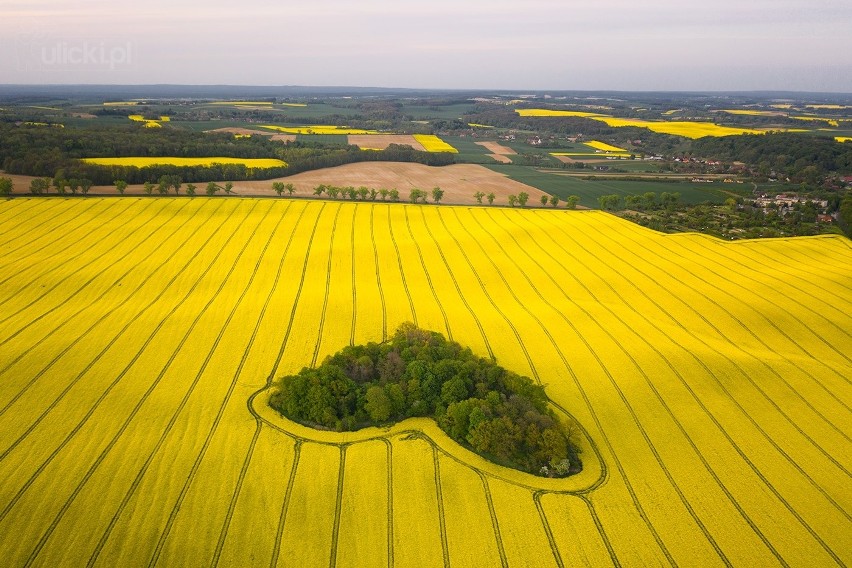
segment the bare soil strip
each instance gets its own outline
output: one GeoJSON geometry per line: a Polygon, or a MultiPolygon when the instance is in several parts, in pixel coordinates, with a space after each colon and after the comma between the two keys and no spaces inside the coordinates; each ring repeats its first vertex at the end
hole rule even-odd
{"type": "Polygon", "coordinates": [[[503,145],[498,142],[492,141],[486,142],[474,142],[478,145],[482,146],[494,154],[503,155],[514,155],[518,153],[515,150],[509,147],[503,145]]]}
{"type": "Polygon", "coordinates": [[[425,151],[425,148],[411,135],[390,135],[381,134],[377,135],[348,135],[348,141],[350,145],[355,145],[363,149],[384,149],[391,144],[408,145],[416,150],[425,151]]]}
{"type": "MultiPolygon", "coordinates": [[[[406,201],[411,189],[418,188],[430,193],[434,187],[439,187],[445,192],[441,203],[456,204],[476,204],[474,193],[480,191],[486,194],[495,193],[495,204],[506,205],[510,194],[529,193],[529,204],[536,204],[545,193],[538,189],[511,179],[501,174],[476,164],[457,164],[440,167],[435,167],[414,163],[382,162],[362,162],[300,173],[291,176],[267,180],[235,181],[232,189],[235,194],[245,196],[276,196],[271,183],[278,181],[295,185],[294,196],[305,197],[313,196],[314,188],[322,184],[343,187],[350,186],[374,189],[398,189],[401,201],[406,201]]],[[[28,195],[32,176],[11,175],[0,172],[0,176],[12,178],[14,195],[28,195]]],[[[118,195],[114,186],[92,186],[89,195],[118,195]]],[[[126,195],[144,195],[142,183],[127,186],[126,195]]],[[[206,182],[197,182],[196,195],[205,197],[206,182]]],[[[184,195],[187,183],[180,188],[180,195],[184,195]]],[[[52,187],[49,194],[55,194],[52,187]]],[[[223,180],[218,185],[225,185],[223,180]]]]}

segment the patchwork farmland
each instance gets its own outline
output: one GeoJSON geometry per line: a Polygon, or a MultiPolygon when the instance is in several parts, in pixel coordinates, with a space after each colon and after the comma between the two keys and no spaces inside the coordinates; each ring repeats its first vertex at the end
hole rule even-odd
{"type": "Polygon", "coordinates": [[[0,547],[9,566],[319,566],[575,566],[579,565],[786,566],[842,566],[852,564],[851,399],[852,358],[852,245],[840,236],[728,243],[696,234],[661,235],[601,212],[502,209],[300,200],[221,198],[17,198],[0,203],[0,480],[0,547]],[[404,320],[432,329],[544,385],[557,411],[577,420],[584,471],[565,480],[545,479],[501,468],[460,447],[425,418],[346,434],[316,431],[281,418],[265,404],[273,379],[315,364],[346,345],[383,340],[404,320]]]}

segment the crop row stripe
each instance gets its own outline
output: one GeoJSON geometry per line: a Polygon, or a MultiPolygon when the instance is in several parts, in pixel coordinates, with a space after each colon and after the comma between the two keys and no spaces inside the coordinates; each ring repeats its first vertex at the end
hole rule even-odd
{"type": "Polygon", "coordinates": [[[317,328],[317,337],[310,367],[316,367],[318,356],[322,345],[323,333],[327,311],[330,290],[330,286],[334,248],[334,239],[337,227],[339,216],[342,209],[342,204],[337,204],[331,232],[330,233],[326,267],[325,274],[325,287],[321,312],[317,328]]]}
{"type": "Polygon", "coordinates": [[[374,214],[376,208],[376,204],[371,204],[369,221],[371,242],[373,251],[373,259],[375,268],[376,284],[380,299],[382,314],[382,341],[387,341],[387,312],[385,296],[381,281],[381,277],[379,259],[375,236],[374,214]]]}
{"type": "MultiPolygon", "coordinates": [[[[77,340],[70,343],[34,375],[23,387],[0,411],[1,416],[21,397],[55,364],[67,353],[72,350],[79,341],[90,333],[111,314],[105,312],[99,319],[94,322],[81,334],[77,334],[77,340]]],[[[32,351],[37,348],[39,344],[54,336],[57,332],[75,317],[84,312],[89,306],[80,309],[66,318],[40,339],[31,343],[29,347],[21,352],[0,371],[0,375],[6,372],[15,364],[32,351]]],[[[153,273],[144,279],[134,291],[126,296],[115,309],[117,309],[126,305],[135,299],[134,294],[140,290],[149,280],[153,273]]],[[[107,350],[103,350],[74,381],[78,380],[107,350]]],[[[150,235],[159,230],[173,219],[168,217],[163,223],[152,230],[150,235]]],[[[184,222],[175,228],[174,232],[181,230],[189,220],[188,217],[184,222]]],[[[157,266],[155,272],[167,264],[170,259],[166,258],[161,264],[157,266]]],[[[141,261],[130,267],[123,277],[140,265],[141,261]]],[[[152,307],[154,303],[149,303],[139,314],[152,307]]],[[[106,292],[89,304],[93,305],[102,298],[106,292]]],[[[118,338],[120,334],[110,341],[109,345],[113,344],[118,338]]],[[[125,328],[130,326],[136,318],[134,318],[125,328]]],[[[9,339],[4,339],[0,345],[4,344],[9,339]]]]}
{"type": "Polygon", "coordinates": [[[303,441],[297,438],[294,448],[294,456],[289,477],[286,487],[284,500],[279,518],[278,527],[276,533],[272,555],[269,564],[270,568],[277,568],[286,517],[289,507],[289,503],[293,492],[293,488],[299,463],[301,448],[303,441]]]}
{"type": "MultiPolygon", "coordinates": [[[[673,422],[678,428],[706,470],[719,486],[747,524],[751,526],[783,565],[783,560],[739,505],[707,461],[685,429],[676,417],[651,380],[638,362],[606,326],[598,324],[598,328],[608,337],[631,362],[635,369],[644,379],[673,422]]],[[[661,352],[639,335],[609,308],[597,298],[593,291],[566,270],[566,273],[582,286],[594,299],[638,338],[662,358],[682,383],[686,384],[682,376],[661,352]]],[[[571,321],[562,312],[551,305],[554,310],[582,341],[604,371],[616,389],[623,397],[626,405],[630,407],[622,391],[597,353],[571,321]]],[[[563,295],[565,299],[584,313],[592,321],[597,323],[597,319],[578,303],[573,302],[550,273],[527,252],[526,255],[563,295]]],[[[562,265],[542,246],[542,252],[550,257],[557,265],[562,265]]],[[[513,240],[520,250],[524,250],[511,233],[506,231],[507,235],[513,240]]],[[[662,468],[674,485],[674,481],[669,475],[667,468],[658,460],[662,468]]],[[[502,212],[509,223],[508,215],[502,212]]],[[[646,438],[647,443],[651,444],[650,439],[646,438]]],[[[529,234],[526,230],[519,226],[523,230],[529,234]]],[[[542,297],[542,301],[548,302],[542,297]]]]}
{"type": "Polygon", "coordinates": [[[447,314],[440,300],[423,256],[422,250],[418,241],[414,236],[410,225],[408,213],[411,206],[405,205],[403,208],[405,223],[410,240],[415,246],[420,263],[427,280],[428,285],[436,304],[441,312],[447,336],[450,341],[453,341],[453,336],[447,314]]]}
{"type": "Polygon", "coordinates": [[[357,307],[356,271],[355,244],[355,232],[357,212],[360,205],[356,204],[352,207],[353,213],[351,223],[351,232],[350,236],[351,248],[351,253],[349,259],[351,263],[351,281],[352,303],[352,318],[350,332],[350,345],[354,346],[356,339],[357,307]]]}
{"type": "MultiPolygon", "coordinates": [[[[213,294],[205,306],[199,312],[187,331],[178,343],[174,352],[143,396],[137,403],[125,422],[75,489],[71,496],[67,499],[31,554],[27,561],[26,566],[31,565],[35,560],[68,509],[79,493],[124,433],[144,403],[163,378],[180,351],[188,340],[204,314],[214,302],[217,294],[213,294]]],[[[153,451],[146,460],[133,482],[130,490],[115,513],[107,531],[114,525],[129,500],[129,496],[139,484],[144,473],[157,451],[173,426],[178,413],[182,408],[197,383],[196,378],[180,405],[158,441],[153,451]]],[[[216,263],[215,256],[202,275],[202,278],[216,263]]],[[[231,238],[237,233],[242,223],[235,225],[231,238]]],[[[243,223],[247,220],[256,203],[247,213],[243,223]]],[[[227,277],[221,281],[220,292],[227,281],[227,277]]],[[[232,270],[237,265],[235,261],[232,270]]]]}
{"type": "MultiPolygon", "coordinates": [[[[483,283],[476,269],[461,246],[457,238],[447,226],[441,209],[436,212],[445,230],[447,235],[451,237],[458,247],[470,270],[476,277],[485,296],[500,315],[512,331],[520,348],[526,359],[533,375],[537,382],[541,383],[537,370],[525,345],[517,329],[511,321],[494,300],[487,288],[483,283]]],[[[667,550],[654,529],[649,522],[645,521],[649,529],[652,533],[657,541],[661,549],[673,565],[675,565],[667,550]]],[[[552,549],[555,558],[558,559],[557,563],[561,562],[561,558],[558,549],[552,549]]],[[[451,209],[460,225],[470,235],[469,231],[459,222],[455,208],[451,209]]],[[[475,239],[471,237],[472,242],[476,242],[482,251],[482,248],[475,239]]],[[[641,506],[635,499],[634,502],[641,511],[641,506]]],[[[488,258],[483,249],[483,258],[488,258]]],[[[521,303],[515,295],[517,303],[521,303]]],[[[641,513],[645,519],[644,513],[641,513]]],[[[510,293],[514,293],[509,289],[510,293]]]]}
{"type": "MultiPolygon", "coordinates": [[[[726,565],[730,565],[730,561],[716,542],[704,523],[695,511],[672,475],[666,467],[657,449],[626,396],[602,361],[598,360],[604,372],[630,414],[634,423],[657,462],[660,469],[664,474],[684,507],[722,560],[726,565]]],[[[552,305],[540,292],[528,276],[518,265],[511,254],[506,254],[505,258],[516,267],[526,280],[530,288],[546,306],[550,307],[554,314],[558,314],[564,318],[563,314],[552,305]]],[[[500,243],[480,222],[477,214],[470,215],[480,229],[499,247],[500,243]]],[[[539,318],[530,311],[526,306],[522,306],[539,324],[544,331],[545,327],[539,318]]],[[[559,347],[549,332],[545,332],[552,344],[554,349],[559,351],[559,347]]],[[[518,303],[522,304],[504,279],[504,283],[518,303]]],[[[503,278],[502,271],[492,262],[495,270],[503,278]]],[[[490,259],[487,253],[480,245],[483,255],[490,259]]],[[[563,359],[564,364],[568,366],[567,359],[563,359]]],[[[597,353],[592,352],[597,358],[597,353]]]]}
{"type": "MultiPolygon", "coordinates": [[[[11,269],[16,264],[28,268],[33,264],[28,261],[31,257],[43,253],[46,248],[51,247],[57,251],[48,258],[52,258],[63,253],[67,253],[67,249],[60,244],[64,241],[74,242],[75,231],[86,224],[86,220],[69,231],[58,231],[66,224],[80,220],[80,216],[86,216],[94,208],[107,202],[105,200],[99,204],[97,200],[87,201],[90,206],[81,212],[77,213],[74,206],[59,209],[59,213],[44,220],[39,219],[40,210],[30,218],[26,219],[14,228],[20,233],[18,236],[9,238],[2,236],[12,231],[12,228],[0,235],[0,239],[5,239],[4,249],[12,253],[1,257],[8,256],[8,261],[0,266],[0,273],[11,269]],[[64,216],[68,216],[65,220],[57,224],[55,220],[64,216]],[[19,246],[14,245],[16,241],[21,239],[25,242],[19,246]],[[62,239],[57,243],[57,235],[62,235],[62,239]],[[43,239],[48,242],[38,242],[43,239]]],[[[5,278],[0,284],[5,284],[10,278],[5,278]]],[[[16,272],[11,270],[10,276],[16,272]]]]}
{"type": "MultiPolygon", "coordinates": [[[[125,326],[73,379],[69,381],[57,397],[52,401],[32,424],[27,428],[25,432],[0,454],[0,462],[23,441],[44,419],[59,403],[67,394],[109,350],[138,317],[138,315],[128,322],[125,326]]],[[[1,416],[18,400],[52,367],[78,343],[76,342],[69,345],[52,359],[29,380],[22,390],[17,393],[4,408],[0,410],[1,416]]],[[[83,339],[112,314],[108,312],[103,314],[99,319],[92,323],[86,331],[79,335],[79,339],[83,339]]],[[[125,297],[118,307],[119,308],[135,299],[135,294],[153,276],[153,272],[142,281],[134,292],[125,297]]],[[[183,228],[189,219],[188,218],[174,230],[176,232],[183,228]]],[[[117,381],[107,388],[101,396],[106,396],[117,381]]],[[[169,258],[164,258],[163,262],[159,265],[155,271],[167,264],[169,258]]],[[[51,332],[48,337],[54,333],[65,324],[67,320],[51,332]]],[[[150,303],[139,315],[154,304],[150,303]]],[[[35,344],[26,350],[28,352],[34,348],[35,344]]],[[[75,313],[72,317],[82,312],[82,309],[75,313]]],[[[135,265],[128,269],[128,273],[133,269],[135,265]]],[[[94,412],[94,407],[89,411],[94,412]]]]}
{"type": "MultiPolygon", "coordinates": [[[[770,405],[801,435],[810,442],[812,446],[846,475],[850,476],[849,471],[807,433],[786,413],[752,377],[746,375],[747,380],[756,388],[770,405]]],[[[779,353],[756,334],[737,317],[721,304],[700,290],[696,289],[694,291],[727,315],[768,350],[786,361],[816,382],[816,378],[800,366],[779,353]]],[[[749,350],[743,349],[739,351],[753,359],[771,373],[789,389],[795,396],[801,400],[822,420],[830,427],[840,432],[836,425],[815,408],[801,396],[777,370],[762,359],[754,355],[749,350]]],[[[777,448],[811,483],[821,493],[852,522],[852,517],[820,486],[778,445],[777,448]]],[[[689,303],[677,298],[688,310],[692,312],[713,329],[725,341],[730,344],[733,349],[739,349],[732,339],[689,303]]],[[[664,290],[664,285],[634,263],[633,269],[664,290]]],[[[686,288],[687,284],[674,275],[669,273],[670,278],[686,288]]],[[[647,262],[631,249],[630,253],[637,257],[641,262],[647,262]]],[[[603,236],[614,241],[611,236],[598,232],[603,236]]],[[[849,439],[847,435],[841,431],[841,435],[849,439]]],[[[712,283],[707,283],[717,289],[712,283]]]]}
{"type": "MultiPolygon", "coordinates": [[[[255,340],[260,321],[258,319],[223,400],[218,410],[212,425],[185,481],[180,494],[174,505],[148,566],[155,566],[179,510],[205,456],[236,386],[242,369],[255,340]]],[[[175,420],[192,391],[206,369],[212,357],[234,316],[238,311],[256,278],[259,267],[276,235],[284,216],[280,215],[277,220],[275,228],[271,231],[258,256],[248,281],[220,330],[212,347],[197,374],[192,386],[181,403],[181,407],[173,414],[175,420]]],[[[244,253],[248,249],[258,230],[274,207],[274,205],[267,209],[262,218],[255,227],[233,264],[231,270],[214,296],[218,296],[244,253]]],[[[224,544],[224,535],[220,534],[214,554],[213,565],[217,562],[224,544]]],[[[232,516],[235,503],[232,495],[227,516],[232,516]]],[[[170,421],[169,430],[173,423],[170,421]]]]}
{"type": "MultiPolygon", "coordinates": [[[[749,465],[755,473],[773,493],[785,507],[802,525],[829,554],[834,555],[812,528],[790,504],[783,497],[745,454],[734,443],[734,448],[749,465]]],[[[736,405],[744,417],[777,449],[777,445],[769,438],[767,433],[758,425],[754,419],[730,393],[724,383],[715,376],[703,362],[688,350],[684,348],[698,363],[702,365],[714,379],[732,403],[736,405]]],[[[664,313],[679,327],[688,335],[701,342],[708,348],[713,350],[721,356],[726,358],[743,376],[747,377],[746,372],[734,361],[715,350],[698,336],[694,335],[685,328],[681,322],[667,311],[631,281],[627,280],[635,289],[664,313]]],[[[586,249],[558,224],[549,223],[550,227],[560,231],[579,248],[584,250],[599,262],[605,261],[586,249]]],[[[554,243],[579,262],[578,258],[560,241],[553,239],[554,243]]],[[[673,343],[678,344],[674,339],[670,337],[673,343]]],[[[544,233],[549,235],[550,231],[544,231],[544,233]]]]}
{"type": "Polygon", "coordinates": [[[404,290],[408,301],[412,316],[413,322],[416,326],[418,322],[413,300],[406,280],[403,264],[393,229],[393,225],[391,217],[391,213],[392,207],[387,207],[387,219],[390,236],[396,255],[399,272],[402,280],[404,290]]]}
{"type": "MultiPolygon", "coordinates": [[[[638,363],[605,326],[598,324],[598,328],[608,336],[630,360],[639,373],[643,376],[658,399],[691,447],[706,469],[723,491],[728,499],[749,526],[753,528],[758,536],[782,564],[786,564],[768,540],[745,512],[712,468],[702,452],[697,447],[682,425],[676,418],[667,404],[638,363]]],[[[584,288],[599,305],[605,309],[627,329],[661,358],[702,407],[706,410],[687,382],[662,352],[640,334],[637,333],[629,326],[603,302],[599,300],[592,290],[578,279],[547,251],[547,247],[542,247],[541,251],[545,254],[556,264],[563,268],[567,275],[584,288]]],[[[556,281],[553,275],[538,263],[530,254],[526,252],[526,256],[532,260],[557,289],[561,291],[564,298],[581,311],[592,321],[597,323],[597,319],[579,303],[573,301],[564,290],[556,281]]],[[[568,318],[559,312],[563,319],[583,342],[596,359],[601,367],[605,367],[603,362],[586,339],[568,318]]],[[[528,235],[532,239],[528,231],[520,225],[516,225],[528,235]]],[[[721,425],[711,416],[715,424],[722,430],[721,425]]],[[[583,495],[584,499],[591,508],[591,502],[583,495]]],[[[733,445],[733,440],[725,433],[727,439],[733,445]]],[[[596,525],[601,521],[596,520],[596,525]]]]}
{"type": "MultiPolygon", "coordinates": [[[[64,308],[66,303],[79,294],[86,287],[113,268],[111,265],[105,265],[99,270],[86,282],[76,287],[70,296],[38,315],[27,319],[27,323],[5,337],[0,342],[1,347],[32,326],[55,312],[64,308]]],[[[61,281],[56,283],[51,290],[64,285],[75,274],[103,260],[102,255],[107,251],[98,251],[93,258],[61,281]]],[[[122,242],[120,246],[112,245],[107,249],[114,252],[121,250],[132,251],[143,243],[146,239],[135,239],[130,242],[122,242]]],[[[44,272],[25,284],[20,288],[35,287],[39,279],[71,262],[73,258],[67,260],[44,272]]],[[[123,229],[133,234],[152,221],[142,216],[144,212],[140,212],[134,216],[134,220],[143,219],[143,225],[136,227],[123,221],[123,229]]],[[[49,295],[51,291],[45,291],[42,295],[6,318],[4,322],[10,319],[32,307],[40,300],[49,295]]],[[[166,217],[166,221],[148,233],[148,236],[152,235],[169,221],[171,217],[166,217]]],[[[105,229],[108,223],[120,218],[124,212],[123,211],[102,225],[105,229]]],[[[116,282],[121,281],[127,274],[129,270],[117,278],[116,282]]],[[[7,370],[12,364],[8,364],[1,372],[7,370]]],[[[96,302],[90,302],[85,308],[92,306],[96,302]]],[[[105,290],[98,298],[102,298],[106,294],[105,290]]],[[[73,256],[74,260],[83,253],[73,256]]],[[[20,352],[15,362],[21,357],[20,352]]]]}
{"type": "MultiPolygon", "coordinates": [[[[103,227],[97,223],[98,216],[102,215],[117,202],[113,202],[102,211],[94,213],[95,217],[83,221],[80,226],[85,228],[79,252],[59,265],[52,265],[48,264],[49,268],[19,288],[15,289],[9,289],[9,295],[0,302],[0,306],[4,305],[10,301],[16,299],[16,295],[22,290],[33,286],[34,282],[80,256],[91,253],[87,245],[88,239],[97,242],[96,232],[90,229],[90,225],[96,225],[98,230],[103,227]]],[[[0,319],[0,324],[4,323],[44,298],[52,298],[50,293],[60,286],[61,282],[55,284],[50,288],[44,290],[26,306],[22,307],[15,312],[7,314],[4,318],[0,319]]],[[[9,270],[9,276],[1,283],[4,284],[22,272],[27,272],[26,268],[19,270],[5,266],[2,270],[9,270]]],[[[86,265],[77,267],[72,275],[100,259],[98,255],[92,255],[91,259],[86,265]]],[[[107,220],[104,224],[109,224],[121,216],[123,212],[130,208],[126,206],[125,210],[120,211],[114,216],[107,220]]],[[[68,239],[74,241],[73,233],[68,239]]],[[[79,219],[75,216],[70,219],[79,219]]]]}
{"type": "MultiPolygon", "coordinates": [[[[248,410],[256,422],[255,431],[250,442],[233,492],[228,511],[222,525],[212,566],[218,565],[219,558],[227,536],[235,509],[240,496],[245,478],[247,474],[262,427],[262,422],[252,406],[254,399],[264,390],[259,390],[252,394],[247,403],[248,410]]],[[[273,284],[261,310],[250,340],[238,369],[234,374],[235,380],[239,377],[246,359],[253,346],[261,324],[265,317],[268,307],[278,288],[280,282],[284,264],[298,226],[309,207],[303,206],[295,223],[291,229],[287,244],[281,257],[273,284]]],[[[271,375],[266,381],[267,387],[272,383],[271,375]]],[[[289,205],[282,216],[286,216],[290,208],[289,205]]]]}

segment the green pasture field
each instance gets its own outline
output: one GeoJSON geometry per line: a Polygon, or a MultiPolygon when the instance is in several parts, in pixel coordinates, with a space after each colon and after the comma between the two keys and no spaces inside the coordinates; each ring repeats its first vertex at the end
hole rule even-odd
{"type": "Polygon", "coordinates": [[[695,204],[704,202],[721,203],[736,193],[742,193],[753,188],[750,184],[727,184],[720,182],[708,183],[642,181],[624,181],[608,180],[592,181],[570,176],[560,175],[561,170],[551,171],[525,166],[509,165],[488,165],[490,169],[564,199],[570,195],[580,196],[580,205],[596,209],[600,206],[597,200],[599,196],[615,194],[621,195],[640,194],[651,191],[659,194],[663,192],[677,192],[681,194],[681,200],[686,203],[695,204]]]}
{"type": "Polygon", "coordinates": [[[476,144],[475,142],[484,141],[480,139],[473,139],[468,137],[446,136],[441,136],[442,139],[458,150],[458,154],[454,155],[457,162],[484,164],[492,164],[496,163],[494,159],[488,156],[489,152],[483,147],[476,144]]]}
{"type": "Polygon", "coordinates": [[[431,120],[440,119],[447,120],[462,119],[464,114],[472,111],[475,105],[471,103],[459,103],[459,104],[435,106],[403,105],[402,113],[409,116],[414,120],[431,120]]]}

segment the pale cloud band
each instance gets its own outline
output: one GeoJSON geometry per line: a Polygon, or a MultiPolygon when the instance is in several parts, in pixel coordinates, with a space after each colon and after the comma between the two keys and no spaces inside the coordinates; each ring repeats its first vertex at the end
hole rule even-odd
{"type": "Polygon", "coordinates": [[[619,0],[577,4],[551,0],[511,1],[349,1],[279,2],[206,0],[202,2],[150,0],[142,5],[119,1],[0,1],[5,33],[0,42],[0,80],[10,83],[113,83],[280,84],[463,88],[670,90],[790,90],[852,92],[852,2],[831,0],[721,1],[709,3],[664,1],[640,2],[619,0]]]}

